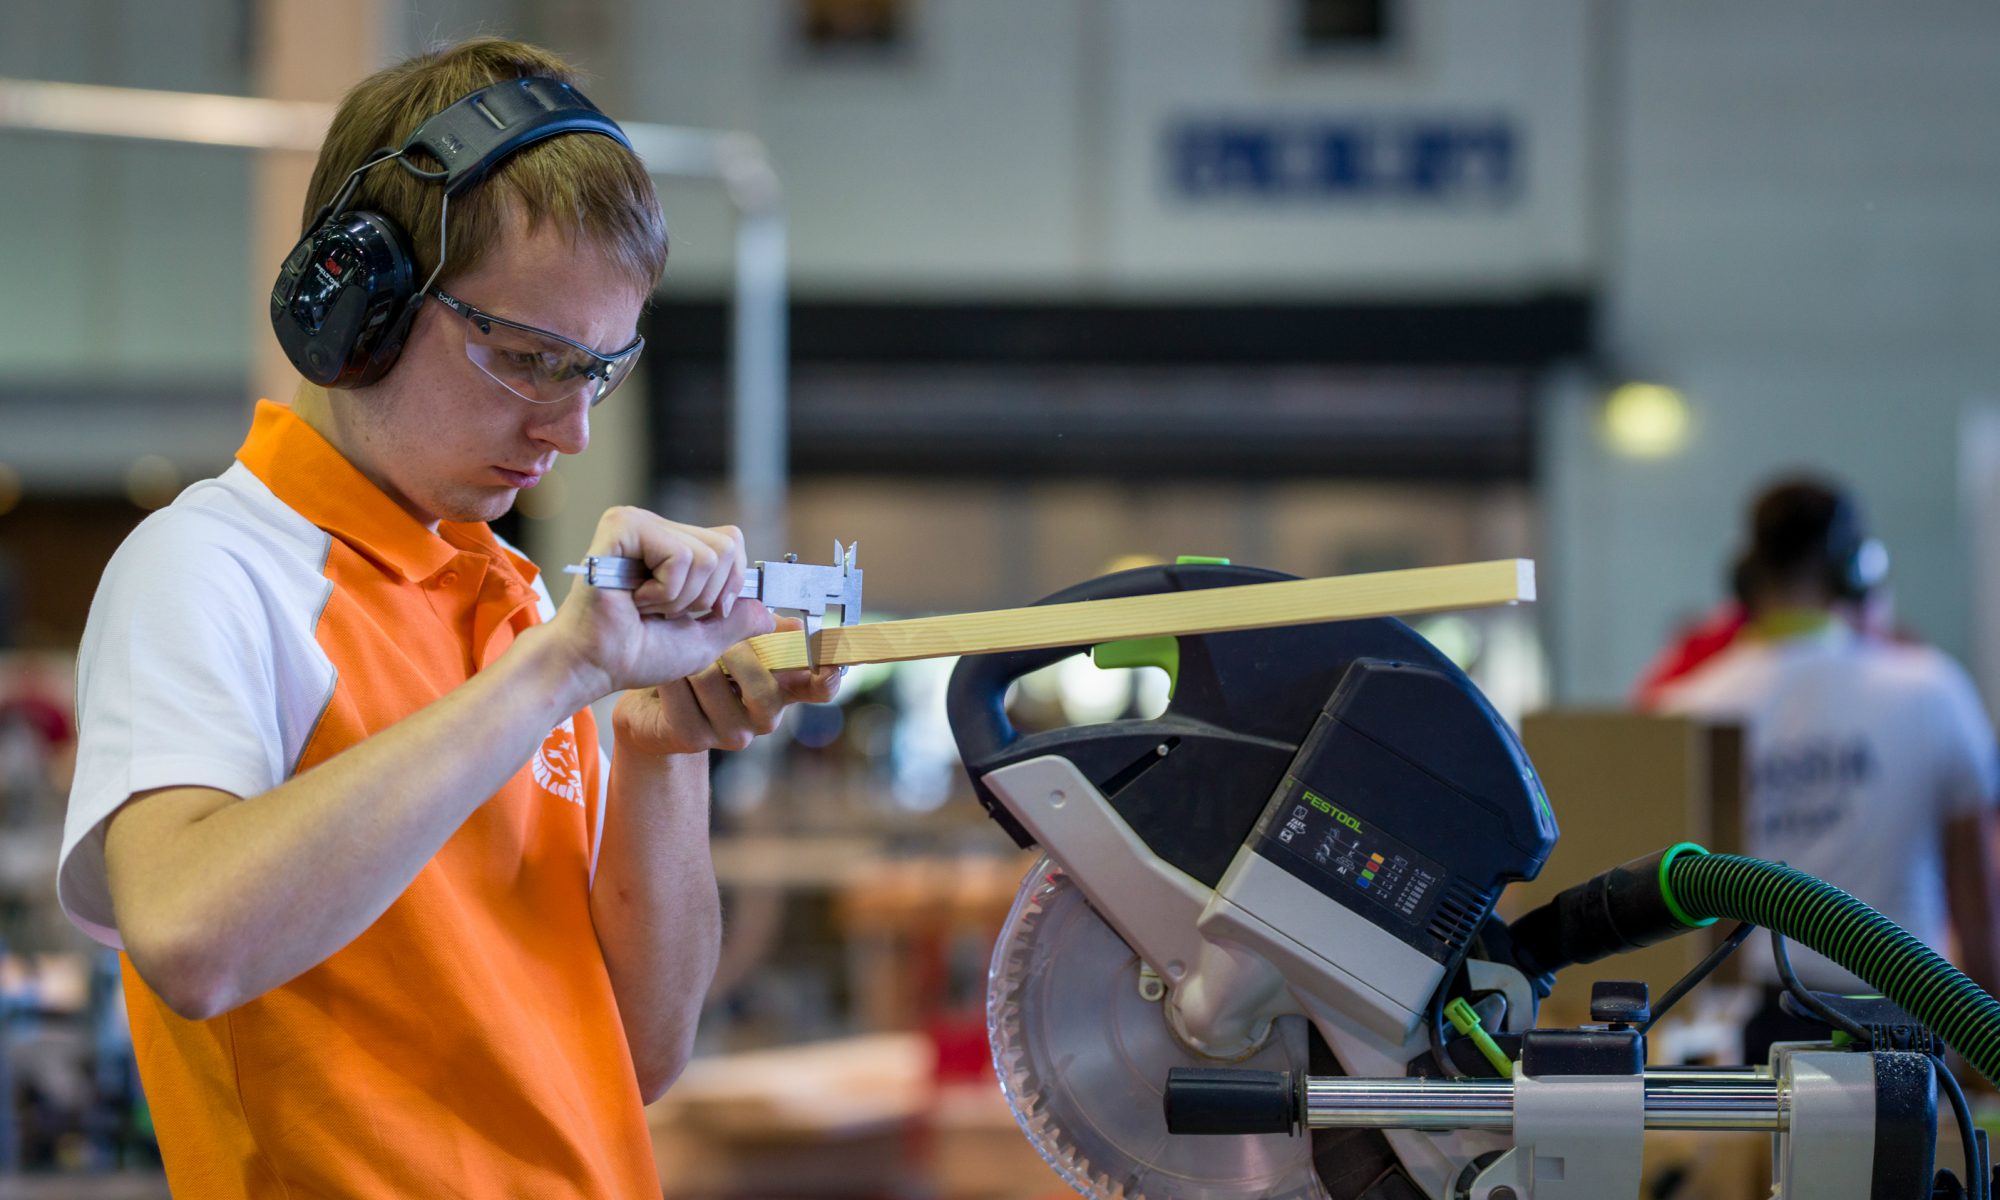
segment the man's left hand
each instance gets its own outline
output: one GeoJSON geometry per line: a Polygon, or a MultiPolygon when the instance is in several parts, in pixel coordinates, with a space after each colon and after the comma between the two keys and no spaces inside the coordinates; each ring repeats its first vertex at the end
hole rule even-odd
{"type": "MultiPolygon", "coordinates": [[[[732,646],[719,661],[692,675],[655,688],[626,692],[618,701],[613,719],[619,745],[646,754],[668,755],[701,753],[713,749],[742,750],[757,736],[775,731],[785,709],[795,703],[831,703],[838,691],[844,668],[798,669],[773,672],[762,665],[747,641],[732,646]]],[[[804,625],[796,618],[778,618],[778,631],[800,630],[804,625]]]]}

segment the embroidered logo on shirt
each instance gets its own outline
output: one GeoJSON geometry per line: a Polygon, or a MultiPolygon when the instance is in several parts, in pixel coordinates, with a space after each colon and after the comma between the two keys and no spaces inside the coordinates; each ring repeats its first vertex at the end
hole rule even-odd
{"type": "Polygon", "coordinates": [[[531,761],[532,771],[536,783],[551,795],[582,806],[584,787],[574,729],[574,720],[572,716],[566,719],[549,734],[531,761]]]}

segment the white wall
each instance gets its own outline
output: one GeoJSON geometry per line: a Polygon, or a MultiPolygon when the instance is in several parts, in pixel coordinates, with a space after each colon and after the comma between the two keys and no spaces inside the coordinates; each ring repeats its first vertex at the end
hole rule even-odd
{"type": "MultiPolygon", "coordinates": [[[[937,273],[1005,288],[1067,279],[1075,253],[1076,187],[1072,125],[1079,55],[1077,4],[1067,0],[1025,0],[1004,4],[935,0],[924,5],[918,47],[907,61],[881,66],[854,64],[803,66],[787,51],[780,5],[764,0],[632,4],[626,61],[615,67],[635,116],[670,123],[745,130],[766,140],[785,188],[795,282],[802,287],[866,291],[937,273]]],[[[714,289],[727,279],[730,243],[725,208],[712,189],[681,185],[664,194],[673,244],[670,286],[714,289]]]]}
{"type": "Polygon", "coordinates": [[[1109,6],[1113,34],[1103,69],[1109,76],[1112,181],[1106,271],[1131,290],[1347,293],[1378,297],[1515,293],[1582,283],[1589,272],[1586,4],[1581,0],[1494,4],[1467,0],[1405,4],[1410,30],[1407,46],[1381,62],[1301,61],[1286,51],[1288,0],[1217,4],[1209,0],[1124,0],[1109,6]],[[1504,204],[1393,199],[1195,205],[1170,193],[1163,183],[1162,139],[1171,121],[1193,115],[1329,119],[1500,119],[1521,136],[1523,192],[1504,204]]]}
{"type": "MultiPolygon", "coordinates": [[[[269,337],[262,324],[261,268],[251,263],[252,154],[236,149],[65,137],[0,130],[0,460],[37,493],[118,490],[128,463],[141,454],[164,455],[191,478],[225,467],[247,424],[252,337],[269,337]]],[[[250,87],[258,4],[243,0],[9,0],[0,6],[0,77],[244,95],[250,87]]],[[[382,0],[407,49],[428,40],[510,28],[511,6],[476,0],[382,0]]]]}
{"type": "MultiPolygon", "coordinates": [[[[543,39],[583,66],[596,99],[626,118],[753,131],[769,144],[787,190],[795,290],[807,294],[1178,298],[1510,294],[1575,285],[1589,273],[1584,0],[1539,0],[1531,5],[1410,2],[1411,36],[1387,59],[1304,62],[1288,49],[1282,22],[1291,0],[923,0],[911,53],[889,65],[807,63],[785,36],[786,0],[381,0],[399,14],[406,48],[486,32],[543,39]],[[1522,140],[1521,191],[1505,204],[1310,197],[1191,202],[1168,187],[1167,135],[1179,120],[1226,117],[1268,121],[1506,119],[1522,140]]],[[[247,152],[0,134],[0,428],[0,452],[32,486],[107,487],[137,453],[164,453],[195,474],[224,462],[241,418],[260,298],[248,249],[250,162],[247,152]],[[95,406],[94,436],[79,441],[72,400],[120,392],[95,406]],[[154,412],[153,387],[182,398],[154,412]]],[[[240,0],[22,0],[0,6],[0,76],[238,93],[247,89],[258,5],[240,0]]],[[[687,184],[664,189],[674,244],[669,290],[715,293],[729,286],[731,246],[729,213],[714,186],[687,184]]]]}
{"type": "MultiPolygon", "coordinates": [[[[1587,0],[1407,2],[1408,36],[1383,58],[1302,59],[1287,39],[1292,0],[922,0],[909,53],[888,64],[810,62],[788,38],[789,0],[384,0],[409,47],[486,32],[545,39],[583,66],[596,99],[624,118],[750,131],[767,141],[787,190],[795,280],[805,293],[881,293],[1338,296],[1510,294],[1578,284],[1589,276],[1587,0]],[[1168,135],[1184,120],[1220,118],[1268,122],[1505,121],[1520,138],[1520,192],[1506,201],[1429,201],[1387,196],[1191,200],[1170,187],[1168,135]]],[[[229,374],[239,369],[253,325],[245,243],[246,153],[0,133],[0,206],[18,218],[0,231],[0,265],[11,285],[0,294],[0,373],[229,374]]],[[[259,6],[242,0],[23,0],[0,7],[0,75],[201,91],[244,92],[259,6]]],[[[728,283],[731,247],[726,208],[713,187],[681,184],[668,190],[675,288],[713,291],[728,283]]]]}
{"type": "MultiPolygon", "coordinates": [[[[804,63],[787,43],[784,0],[633,1],[617,74],[635,117],[746,130],[766,140],[787,190],[796,283],[802,292],[1095,293],[1183,296],[1515,293],[1577,283],[1588,273],[1586,0],[1537,0],[1536,4],[1411,3],[1408,45],[1384,60],[1303,61],[1286,48],[1287,0],[924,0],[908,57],[886,65],[804,63]],[[1293,120],[1503,117],[1524,139],[1523,193],[1505,205],[1303,199],[1191,203],[1168,188],[1166,134],[1188,117],[1293,120]]],[[[675,242],[669,287],[712,288],[726,278],[728,237],[723,205],[704,190],[673,188],[666,200],[675,242]]]]}
{"type": "Polygon", "coordinates": [[[2000,6],[1959,1],[1913,8],[1855,0],[1782,0],[1756,5],[1700,0],[1616,4],[1611,111],[1613,252],[1606,266],[1609,344],[1614,365],[1683,387],[1700,423],[1690,450],[1664,463],[1613,459],[1593,437],[1594,399],[1575,382],[1555,389],[1543,434],[1552,637],[1558,694],[1572,701],[1619,697],[1676,620],[1717,599],[1747,497],[1772,473],[1801,465],[1834,472],[1856,485],[1892,553],[1900,613],[1915,630],[1960,657],[1971,651],[1968,573],[1955,497],[1960,406],[2000,385],[2000,78],[2000,6]]]}
{"type": "MultiPolygon", "coordinates": [[[[250,160],[239,151],[168,147],[0,131],[0,379],[58,381],[86,376],[134,382],[152,377],[229,379],[244,370],[249,311],[246,212],[250,160]]],[[[231,0],[180,0],[167,5],[142,0],[11,0],[0,7],[0,76],[178,90],[242,92],[248,75],[240,4],[231,0]]]]}

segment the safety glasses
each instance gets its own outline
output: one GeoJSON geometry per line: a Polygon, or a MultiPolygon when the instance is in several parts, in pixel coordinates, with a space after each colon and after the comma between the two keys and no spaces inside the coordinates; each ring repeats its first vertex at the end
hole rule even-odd
{"type": "Polygon", "coordinates": [[[427,292],[448,309],[466,319],[465,350],[470,361],[493,380],[530,403],[549,404],[565,402],[582,394],[593,408],[621,384],[644,348],[644,336],[609,356],[553,332],[502,318],[474,307],[432,286],[427,292]]]}

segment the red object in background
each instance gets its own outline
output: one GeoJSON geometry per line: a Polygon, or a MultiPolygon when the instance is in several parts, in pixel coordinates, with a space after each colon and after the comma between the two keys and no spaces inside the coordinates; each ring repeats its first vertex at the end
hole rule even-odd
{"type": "Polygon", "coordinates": [[[957,1013],[937,1013],[926,1022],[926,1032],[936,1048],[936,1078],[939,1083],[967,1081],[990,1081],[994,1079],[994,1069],[984,1009],[957,1013]]]}
{"type": "Polygon", "coordinates": [[[997,1085],[983,1007],[951,1011],[933,1011],[922,1026],[936,1053],[929,1111],[921,1118],[910,1123],[902,1145],[903,1155],[914,1168],[934,1164],[940,1148],[936,1108],[947,1092],[960,1093],[969,1086],[988,1092],[997,1091],[997,1085]]]}
{"type": "Polygon", "coordinates": [[[1642,711],[1650,711],[1657,707],[1664,691],[1669,685],[1685,677],[1732,644],[1747,624],[1747,614],[1742,605],[1732,600],[1725,603],[1695,624],[1686,629],[1651,662],[1634,690],[1632,703],[1642,711]]]}
{"type": "Polygon", "coordinates": [[[49,748],[56,748],[68,745],[74,734],[73,723],[70,716],[61,706],[50,700],[35,695],[23,695],[0,701],[0,726],[19,720],[35,730],[49,748]]]}

